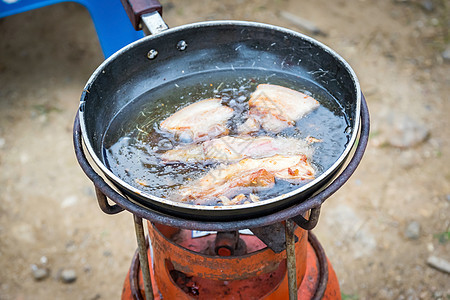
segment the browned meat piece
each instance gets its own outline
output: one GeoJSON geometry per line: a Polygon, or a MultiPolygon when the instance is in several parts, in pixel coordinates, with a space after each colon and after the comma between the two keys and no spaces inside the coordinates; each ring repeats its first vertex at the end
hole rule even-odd
{"type": "Polygon", "coordinates": [[[258,131],[261,127],[265,130],[270,132],[277,133],[288,127],[293,126],[297,120],[318,107],[319,103],[313,98],[300,92],[282,86],[267,84],[260,84],[252,94],[249,103],[249,112],[247,121],[237,128],[240,133],[245,134],[258,131]]]}
{"type": "Polygon", "coordinates": [[[213,99],[215,98],[199,101],[181,109],[160,123],[161,129],[172,133],[181,140],[185,142],[196,142],[211,139],[219,136],[228,134],[229,130],[226,126],[227,121],[233,116],[233,109],[221,104],[221,99],[213,99]]]}
{"type": "Polygon", "coordinates": [[[286,156],[276,155],[268,158],[256,159],[247,158],[230,165],[221,166],[208,172],[205,176],[195,181],[191,184],[183,187],[179,189],[179,200],[184,201],[192,201],[197,204],[207,204],[208,201],[223,196],[229,198],[242,193],[246,193],[274,187],[276,178],[293,182],[298,182],[308,179],[314,179],[315,171],[307,160],[305,155],[286,156]]]}

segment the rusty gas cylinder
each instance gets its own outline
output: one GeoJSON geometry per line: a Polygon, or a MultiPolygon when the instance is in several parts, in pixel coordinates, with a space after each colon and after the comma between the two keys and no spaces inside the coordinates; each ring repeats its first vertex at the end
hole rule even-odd
{"type": "MultiPolygon", "coordinates": [[[[199,237],[194,237],[192,231],[179,229],[149,222],[148,226],[152,249],[148,251],[153,288],[154,299],[242,299],[289,299],[285,251],[276,253],[270,249],[255,236],[244,234],[238,235],[230,233],[226,234],[214,233],[199,237]]],[[[294,231],[298,239],[295,245],[297,285],[299,299],[340,299],[339,285],[335,274],[317,240],[311,233],[298,227],[294,231]]],[[[122,299],[144,299],[143,281],[136,252],[124,285],[122,299]]]]}

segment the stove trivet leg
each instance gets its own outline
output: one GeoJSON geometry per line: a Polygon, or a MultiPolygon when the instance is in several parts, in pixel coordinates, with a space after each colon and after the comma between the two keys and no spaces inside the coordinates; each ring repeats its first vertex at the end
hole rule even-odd
{"type": "Polygon", "coordinates": [[[145,295],[147,300],[154,300],[153,293],[152,284],[150,274],[148,258],[147,253],[147,249],[144,231],[142,218],[135,215],[133,215],[134,219],[135,229],[138,246],[139,258],[143,278],[145,295]]]}
{"type": "Polygon", "coordinates": [[[286,251],[286,256],[288,276],[289,298],[291,300],[297,300],[298,295],[297,288],[296,267],[295,244],[295,224],[293,220],[288,219],[285,221],[286,251]]]}

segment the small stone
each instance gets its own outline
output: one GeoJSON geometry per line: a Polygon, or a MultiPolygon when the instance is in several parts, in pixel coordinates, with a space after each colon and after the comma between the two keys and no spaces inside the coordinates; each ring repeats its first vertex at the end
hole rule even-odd
{"type": "Polygon", "coordinates": [[[76,281],[77,280],[77,276],[75,270],[71,269],[66,269],[61,272],[61,280],[65,283],[72,283],[76,281]]]}
{"type": "Polygon", "coordinates": [[[442,299],[443,295],[443,292],[439,291],[435,291],[433,294],[433,298],[436,299],[442,299]]]}
{"type": "Polygon", "coordinates": [[[421,7],[425,10],[429,12],[433,11],[434,9],[434,5],[432,1],[430,0],[425,0],[421,1],[421,7]]]}
{"type": "Polygon", "coordinates": [[[5,145],[6,142],[4,138],[0,138],[0,149],[2,149],[5,145]]]}
{"type": "Polygon", "coordinates": [[[304,19],[287,11],[280,11],[280,17],[286,20],[294,25],[299,28],[307,31],[317,35],[328,36],[326,35],[328,34],[323,31],[315,24],[312,21],[304,19]]]}
{"type": "Polygon", "coordinates": [[[43,280],[49,276],[49,270],[46,268],[41,268],[36,265],[32,264],[34,265],[31,265],[31,268],[33,276],[36,281],[40,281],[43,280]]]}
{"type": "Polygon", "coordinates": [[[429,130],[424,123],[401,111],[397,111],[382,109],[374,119],[373,127],[376,137],[372,139],[372,143],[379,147],[386,146],[390,146],[405,149],[411,148],[420,144],[426,140],[429,136],[429,130]]]}
{"type": "Polygon", "coordinates": [[[430,21],[430,23],[434,26],[438,26],[440,22],[439,23],[439,19],[435,18],[432,18],[430,21]]]}
{"type": "Polygon", "coordinates": [[[66,248],[67,252],[74,252],[77,248],[77,247],[74,241],[70,240],[72,241],[67,242],[66,244],[66,248]]]}
{"type": "Polygon", "coordinates": [[[399,113],[393,113],[388,116],[386,121],[389,128],[389,131],[385,133],[387,136],[388,143],[392,146],[400,148],[410,148],[419,145],[427,139],[429,135],[429,131],[424,124],[413,119],[407,115],[399,113]]]}
{"type": "Polygon", "coordinates": [[[380,299],[392,299],[394,296],[393,292],[389,289],[388,288],[384,288],[378,291],[377,298],[380,299]]]}
{"type": "Polygon", "coordinates": [[[418,154],[412,151],[402,151],[402,152],[399,157],[397,162],[403,169],[408,170],[417,165],[418,160],[417,155],[418,154]]]}
{"type": "Polygon", "coordinates": [[[78,202],[78,198],[76,196],[72,195],[67,197],[62,201],[61,206],[61,208],[64,208],[69,207],[74,205],[78,202]]]}
{"type": "Polygon", "coordinates": [[[101,294],[96,294],[95,296],[90,299],[92,300],[96,300],[101,299],[101,294]]]}
{"type": "Polygon", "coordinates": [[[410,300],[419,300],[418,295],[417,297],[417,293],[414,289],[410,288],[406,291],[407,298],[405,299],[410,300]]]}
{"type": "Polygon", "coordinates": [[[91,272],[92,268],[90,265],[86,264],[83,268],[83,270],[86,274],[87,273],[91,272]]]}
{"type": "Polygon", "coordinates": [[[404,233],[406,238],[413,240],[415,240],[419,238],[420,236],[420,224],[416,221],[411,221],[406,228],[405,233],[404,233]]]}
{"type": "Polygon", "coordinates": [[[432,267],[440,271],[450,274],[450,262],[444,259],[434,256],[430,256],[427,260],[427,264],[432,267]]]}
{"type": "Polygon", "coordinates": [[[42,256],[40,259],[40,263],[43,265],[46,265],[48,262],[48,258],[46,256],[42,256]]]}
{"type": "Polygon", "coordinates": [[[441,53],[441,55],[444,60],[444,61],[449,62],[450,62],[450,45],[447,45],[446,49],[441,53]]]}
{"type": "Polygon", "coordinates": [[[29,162],[29,158],[28,154],[24,153],[21,153],[19,157],[21,164],[25,165],[26,164],[29,162]]]}
{"type": "Polygon", "coordinates": [[[444,293],[440,291],[436,291],[434,292],[433,293],[433,299],[438,300],[444,300],[444,293]]]}

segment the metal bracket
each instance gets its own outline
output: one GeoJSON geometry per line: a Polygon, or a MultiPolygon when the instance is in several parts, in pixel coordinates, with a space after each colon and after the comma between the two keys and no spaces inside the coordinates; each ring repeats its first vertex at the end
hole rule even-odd
{"type": "Polygon", "coordinates": [[[103,192],[98,188],[95,185],[95,190],[97,198],[98,203],[101,209],[104,213],[112,215],[112,214],[116,214],[123,211],[124,209],[118,205],[117,204],[111,205],[108,202],[107,198],[103,192]]]}
{"type": "Polygon", "coordinates": [[[303,229],[307,230],[311,230],[317,225],[319,218],[321,206],[317,206],[317,207],[311,209],[310,211],[310,215],[308,220],[306,219],[301,215],[296,216],[291,218],[297,225],[303,229]]]}
{"type": "MultiPolygon", "coordinates": [[[[282,222],[274,224],[256,228],[251,228],[250,231],[263,242],[272,250],[276,253],[280,253],[286,249],[286,245],[285,226],[282,222]]],[[[295,235],[295,242],[298,242],[298,237],[295,235]]]]}
{"type": "Polygon", "coordinates": [[[296,264],[295,241],[296,236],[295,235],[295,222],[288,218],[285,222],[285,229],[286,251],[286,259],[288,282],[289,296],[289,300],[298,300],[297,285],[297,278],[296,271],[297,267],[296,264]]]}
{"type": "Polygon", "coordinates": [[[147,300],[152,300],[154,299],[152,283],[151,278],[147,253],[147,248],[142,218],[141,218],[133,214],[134,220],[136,237],[137,239],[139,258],[143,279],[144,284],[145,298],[147,300]]]}

